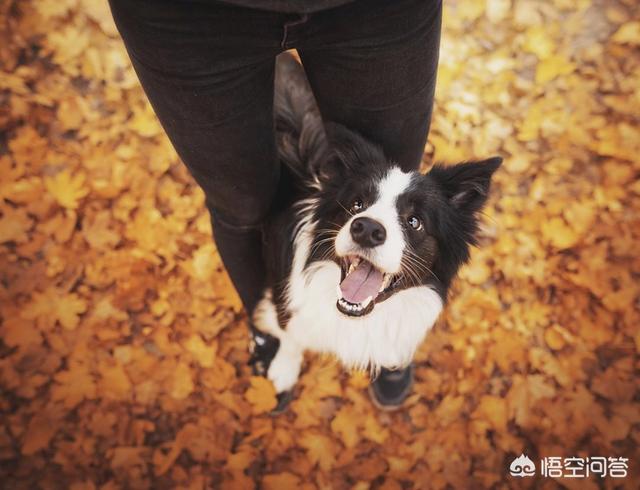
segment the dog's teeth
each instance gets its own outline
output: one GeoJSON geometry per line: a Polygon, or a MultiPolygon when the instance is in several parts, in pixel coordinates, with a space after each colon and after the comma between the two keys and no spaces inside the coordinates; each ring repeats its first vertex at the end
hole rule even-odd
{"type": "Polygon", "coordinates": [[[355,257],[353,261],[354,268],[355,267],[357,267],[357,264],[358,266],[361,260],[361,258],[359,257],[355,257]]]}
{"type": "Polygon", "coordinates": [[[355,263],[351,263],[351,265],[349,267],[348,274],[351,274],[351,271],[352,273],[354,269],[355,271],[356,265],[355,263]]]}
{"type": "Polygon", "coordinates": [[[341,285],[337,285],[336,289],[337,293],[337,296],[339,300],[342,300],[342,292],[340,286],[341,285]]]}
{"type": "Polygon", "coordinates": [[[373,299],[373,297],[371,296],[369,296],[360,304],[361,308],[365,308],[370,304],[373,299]]]}

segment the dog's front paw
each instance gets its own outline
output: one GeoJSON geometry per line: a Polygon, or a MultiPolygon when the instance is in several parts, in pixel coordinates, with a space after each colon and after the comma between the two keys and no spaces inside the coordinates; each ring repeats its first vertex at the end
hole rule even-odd
{"type": "Polygon", "coordinates": [[[298,380],[302,359],[302,355],[299,351],[291,349],[283,349],[281,348],[271,363],[267,372],[267,376],[272,382],[276,391],[279,395],[285,392],[292,390],[298,380]]]}

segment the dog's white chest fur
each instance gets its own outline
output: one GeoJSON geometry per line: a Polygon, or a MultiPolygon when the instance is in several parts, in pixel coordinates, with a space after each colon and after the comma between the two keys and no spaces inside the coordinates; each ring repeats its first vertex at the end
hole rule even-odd
{"type": "Polygon", "coordinates": [[[440,296],[429,287],[421,286],[398,292],[385,301],[376,305],[371,313],[362,317],[347,317],[336,308],[337,295],[336,288],[340,281],[340,268],[333,262],[326,261],[313,264],[303,272],[304,291],[292,291],[292,304],[295,310],[286,329],[297,343],[307,349],[335,354],[346,366],[360,368],[384,366],[388,368],[404,366],[410,362],[416,349],[442,309],[440,296]],[[297,293],[301,294],[298,298],[293,297],[297,293]]]}
{"type": "Polygon", "coordinates": [[[280,349],[269,370],[269,377],[274,382],[277,391],[289,390],[297,378],[303,350],[308,350],[333,354],[348,367],[360,368],[399,367],[407,365],[411,360],[418,346],[439,315],[443,307],[441,298],[434,290],[426,286],[419,286],[400,291],[374,307],[372,312],[362,317],[352,317],[344,315],[336,308],[337,290],[341,273],[340,268],[332,261],[315,262],[306,266],[314,224],[304,222],[297,237],[288,292],[288,307],[291,317],[284,329],[279,325],[270,290],[267,292],[253,314],[256,327],[279,338],[281,342],[280,349]]]}

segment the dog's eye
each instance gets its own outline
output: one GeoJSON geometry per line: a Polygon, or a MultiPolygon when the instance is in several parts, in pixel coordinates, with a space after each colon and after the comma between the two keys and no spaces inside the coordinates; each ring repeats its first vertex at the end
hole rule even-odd
{"type": "Polygon", "coordinates": [[[413,229],[418,231],[423,229],[423,224],[421,220],[417,217],[413,215],[407,218],[407,222],[409,226],[413,229]]]}
{"type": "Polygon", "coordinates": [[[351,211],[353,212],[357,212],[361,211],[364,207],[364,204],[362,200],[358,199],[357,199],[355,200],[354,200],[351,206],[351,211]]]}

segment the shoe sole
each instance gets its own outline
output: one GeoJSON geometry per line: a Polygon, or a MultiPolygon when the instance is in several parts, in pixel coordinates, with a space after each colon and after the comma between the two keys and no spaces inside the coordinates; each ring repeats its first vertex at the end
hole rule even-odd
{"type": "Polygon", "coordinates": [[[402,408],[405,401],[410,391],[413,383],[409,385],[409,386],[406,394],[403,399],[399,404],[389,405],[384,405],[379,402],[373,389],[371,385],[368,386],[368,392],[370,399],[373,404],[377,408],[382,411],[389,412],[393,412],[398,410],[402,408]]]}

